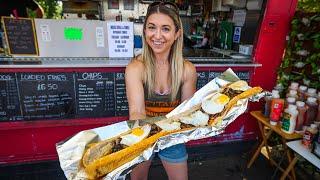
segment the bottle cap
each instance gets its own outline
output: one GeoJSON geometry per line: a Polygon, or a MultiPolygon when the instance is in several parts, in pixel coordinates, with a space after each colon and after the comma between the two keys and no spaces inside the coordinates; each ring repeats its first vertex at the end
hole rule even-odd
{"type": "Polygon", "coordinates": [[[313,129],[316,129],[317,127],[317,125],[316,124],[312,124],[309,126],[313,129]]]}
{"type": "Polygon", "coordinates": [[[297,95],[297,91],[295,90],[290,90],[289,93],[289,95],[293,96],[297,95]]]}
{"type": "Polygon", "coordinates": [[[307,93],[310,94],[316,94],[316,89],[312,88],[308,88],[307,93]]]}
{"type": "Polygon", "coordinates": [[[301,85],[299,88],[300,91],[306,91],[307,90],[307,86],[301,85]]]}
{"type": "Polygon", "coordinates": [[[298,107],[304,107],[305,106],[305,102],[301,101],[297,101],[296,104],[298,107]]]}
{"type": "Polygon", "coordinates": [[[296,82],[291,82],[290,89],[298,89],[299,84],[296,82]]]}
{"type": "Polygon", "coordinates": [[[316,103],[317,99],[313,97],[308,97],[307,100],[307,102],[316,103]]]}
{"type": "Polygon", "coordinates": [[[292,104],[289,104],[288,107],[288,109],[297,109],[297,106],[292,104]]]}
{"type": "Polygon", "coordinates": [[[279,92],[278,90],[272,90],[272,97],[275,98],[279,98],[280,97],[279,92]]]}
{"type": "Polygon", "coordinates": [[[292,104],[295,103],[296,99],[297,98],[291,97],[289,97],[286,99],[288,103],[292,104]]]}

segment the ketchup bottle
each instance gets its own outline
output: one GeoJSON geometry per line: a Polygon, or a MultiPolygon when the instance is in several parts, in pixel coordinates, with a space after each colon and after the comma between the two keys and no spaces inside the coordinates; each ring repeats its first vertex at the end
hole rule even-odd
{"type": "Polygon", "coordinates": [[[277,125],[280,119],[282,111],[283,111],[284,104],[284,100],[280,98],[279,91],[275,90],[273,90],[272,93],[271,107],[270,112],[270,124],[273,125],[277,125]]]}

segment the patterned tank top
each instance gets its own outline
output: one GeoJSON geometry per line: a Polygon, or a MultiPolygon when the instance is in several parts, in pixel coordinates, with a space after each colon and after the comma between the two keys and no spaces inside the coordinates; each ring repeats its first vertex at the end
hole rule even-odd
{"type": "Polygon", "coordinates": [[[170,93],[168,94],[164,94],[164,95],[156,93],[157,92],[152,92],[151,96],[148,96],[148,90],[146,86],[145,86],[144,90],[145,94],[145,108],[146,114],[148,117],[152,117],[161,116],[165,115],[171,111],[180,104],[181,100],[181,91],[179,88],[178,94],[176,99],[172,101],[170,99],[170,93]]]}

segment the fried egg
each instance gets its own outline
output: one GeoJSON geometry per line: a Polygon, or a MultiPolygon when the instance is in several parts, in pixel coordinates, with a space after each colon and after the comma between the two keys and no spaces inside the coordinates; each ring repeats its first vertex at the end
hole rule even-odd
{"type": "Polygon", "coordinates": [[[169,119],[165,120],[164,120],[156,122],[155,124],[163,130],[166,131],[180,130],[181,129],[180,127],[181,123],[179,122],[173,121],[169,119]]]}
{"type": "Polygon", "coordinates": [[[230,88],[234,90],[245,91],[249,89],[251,87],[249,87],[247,82],[242,80],[238,80],[240,81],[237,81],[229,85],[229,89],[230,88]]]}
{"type": "Polygon", "coordinates": [[[146,125],[132,129],[132,132],[129,134],[122,136],[121,135],[121,139],[120,144],[124,144],[125,145],[130,146],[139,142],[144,139],[149,135],[151,128],[152,127],[148,124],[146,124],[146,125]]]}
{"type": "Polygon", "coordinates": [[[227,95],[219,93],[216,93],[210,98],[204,101],[203,101],[201,106],[204,111],[209,114],[214,114],[219,113],[223,110],[225,105],[229,102],[230,98],[227,95]]]}
{"type": "Polygon", "coordinates": [[[181,122],[187,124],[191,124],[195,126],[206,126],[208,122],[209,118],[209,115],[204,113],[199,110],[194,113],[193,113],[189,116],[182,117],[180,118],[181,122]]]}

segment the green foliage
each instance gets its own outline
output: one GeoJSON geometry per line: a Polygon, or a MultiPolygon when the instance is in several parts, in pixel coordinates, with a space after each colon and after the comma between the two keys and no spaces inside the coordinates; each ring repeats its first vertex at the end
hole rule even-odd
{"type": "Polygon", "coordinates": [[[319,0],[299,0],[298,3],[298,10],[306,12],[320,12],[320,4],[319,0]]]}
{"type": "Polygon", "coordinates": [[[62,8],[61,1],[59,4],[58,0],[38,0],[36,1],[40,4],[44,11],[45,17],[45,18],[52,19],[60,19],[61,17],[62,8]]]}
{"type": "Polygon", "coordinates": [[[308,3],[313,2],[313,10],[317,9],[320,10],[318,7],[320,7],[320,3],[316,4],[311,0],[309,1],[302,1],[304,2],[299,1],[299,9],[303,6],[309,11],[297,11],[294,18],[291,23],[291,30],[288,43],[284,57],[280,67],[278,71],[278,83],[283,85],[284,88],[287,88],[291,81],[295,81],[317,89],[320,90],[320,11],[309,13],[310,7],[308,3]]]}

